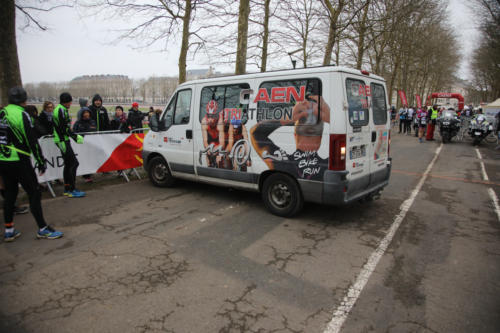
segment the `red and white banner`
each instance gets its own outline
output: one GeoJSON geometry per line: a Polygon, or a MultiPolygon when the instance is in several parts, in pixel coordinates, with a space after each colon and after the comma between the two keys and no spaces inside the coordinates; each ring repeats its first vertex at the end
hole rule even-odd
{"type": "MultiPolygon", "coordinates": [[[[144,133],[135,133],[131,134],[121,133],[115,134],[100,134],[84,135],[84,144],[77,144],[71,140],[71,146],[79,162],[79,166],[77,170],[77,175],[81,175],[129,169],[142,166],[142,150],[144,137],[144,133]]],[[[63,178],[63,171],[64,163],[60,151],[53,141],[53,138],[44,138],[39,140],[44,155],[47,161],[47,169],[44,175],[38,177],[39,182],[43,182],[63,178]]]]}
{"type": "Polygon", "coordinates": [[[407,99],[404,91],[400,90],[399,89],[399,94],[401,102],[403,106],[408,107],[407,99]]]}
{"type": "Polygon", "coordinates": [[[417,108],[420,108],[418,109],[422,108],[422,102],[420,97],[417,93],[416,96],[417,108]]]}

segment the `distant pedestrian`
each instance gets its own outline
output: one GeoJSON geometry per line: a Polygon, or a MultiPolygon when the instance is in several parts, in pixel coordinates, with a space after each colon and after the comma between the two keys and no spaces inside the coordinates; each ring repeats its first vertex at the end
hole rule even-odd
{"type": "Polygon", "coordinates": [[[64,164],[63,174],[64,180],[64,195],[70,197],[75,198],[84,197],[86,193],[76,189],[75,184],[77,170],[79,163],[71,146],[70,138],[79,144],[83,144],[83,137],[75,133],[71,130],[71,119],[68,111],[72,102],[72,97],[69,93],[65,92],[60,95],[60,103],[56,108],[53,115],[54,133],[54,141],[60,150],[63,158],[64,164]]]}
{"type": "MultiPolygon", "coordinates": [[[[77,120],[73,126],[73,131],[76,133],[88,133],[95,132],[97,129],[95,121],[91,118],[91,113],[89,109],[90,108],[84,107],[83,110],[82,115],[80,120],[77,120]]],[[[87,184],[93,182],[92,175],[90,174],[86,174],[82,176],[87,184]]]]}
{"type": "Polygon", "coordinates": [[[39,119],[40,127],[40,133],[42,136],[51,135],[53,134],[53,125],[52,121],[54,108],[54,104],[53,103],[49,101],[45,101],[43,105],[43,109],[38,118],[39,119]]]}
{"type": "Polygon", "coordinates": [[[401,107],[398,113],[399,121],[399,133],[405,132],[406,130],[407,108],[401,107]]]}
{"type": "Polygon", "coordinates": [[[423,142],[423,138],[426,126],[427,126],[427,110],[425,106],[424,108],[418,111],[417,116],[419,126],[418,130],[418,134],[419,142],[421,143],[423,142]]]}
{"type": "Polygon", "coordinates": [[[26,105],[24,109],[30,115],[33,132],[36,138],[37,139],[38,139],[43,136],[41,128],[38,114],[38,110],[35,105],[26,105]]]}
{"type": "Polygon", "coordinates": [[[109,122],[110,124],[108,113],[106,108],[102,104],[102,98],[99,94],[95,94],[92,100],[92,104],[89,108],[91,112],[91,118],[96,122],[97,130],[98,132],[103,131],[107,131],[109,128],[109,122]]]}
{"type": "Polygon", "coordinates": [[[81,119],[82,113],[85,107],[86,108],[88,109],[88,99],[83,98],[79,98],[79,102],[80,108],[78,112],[77,113],[77,121],[81,119]]]}
{"type": "Polygon", "coordinates": [[[438,105],[433,105],[428,111],[428,116],[427,114],[428,121],[426,139],[428,141],[432,141],[434,140],[434,136],[435,126],[437,121],[438,115],[438,105]]]}
{"type": "Polygon", "coordinates": [[[110,130],[124,132],[128,133],[130,131],[127,125],[127,118],[122,106],[116,106],[115,109],[115,113],[110,123],[110,130]]]}
{"type": "Polygon", "coordinates": [[[143,123],[142,123],[146,115],[140,111],[139,110],[139,104],[136,102],[134,102],[131,109],[129,109],[127,120],[128,120],[128,124],[131,130],[140,129],[144,128],[143,127],[143,123]]]}
{"type": "Polygon", "coordinates": [[[406,127],[406,134],[411,135],[411,131],[413,120],[414,113],[414,109],[413,107],[409,107],[407,112],[406,127]]]}
{"type": "Polygon", "coordinates": [[[151,130],[156,132],[165,130],[165,129],[161,121],[160,122],[161,116],[161,111],[160,109],[156,109],[154,113],[151,117],[150,124],[150,128],[151,130]]]}

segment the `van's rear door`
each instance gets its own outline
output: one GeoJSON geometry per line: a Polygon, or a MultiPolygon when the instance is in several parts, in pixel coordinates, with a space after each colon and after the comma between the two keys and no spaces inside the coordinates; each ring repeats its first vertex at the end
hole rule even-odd
{"type": "Polygon", "coordinates": [[[383,82],[377,81],[372,81],[369,86],[369,92],[371,115],[370,125],[371,129],[370,166],[370,186],[376,185],[385,180],[388,156],[389,131],[390,127],[389,121],[386,92],[383,82]]]}
{"type": "Polygon", "coordinates": [[[369,108],[368,99],[366,89],[366,83],[363,77],[346,73],[342,75],[345,89],[345,101],[347,101],[347,115],[346,120],[347,124],[346,143],[346,170],[350,172],[347,177],[349,181],[347,192],[348,196],[352,196],[368,187],[370,182],[370,159],[369,155],[371,140],[371,132],[369,108]]]}

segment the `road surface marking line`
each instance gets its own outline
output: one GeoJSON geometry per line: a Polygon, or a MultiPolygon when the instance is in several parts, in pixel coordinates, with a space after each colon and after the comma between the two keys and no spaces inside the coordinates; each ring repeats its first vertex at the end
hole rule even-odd
{"type": "MultiPolygon", "coordinates": [[[[493,203],[495,212],[496,212],[498,220],[500,221],[500,210],[499,201],[497,196],[495,192],[492,188],[488,188],[488,193],[493,203]]],[[[484,180],[489,181],[489,179],[486,172],[484,163],[481,155],[478,148],[476,148],[476,150],[478,157],[480,161],[483,177],[484,180]]]]}
{"type": "Polygon", "coordinates": [[[483,179],[483,180],[488,181],[489,181],[489,179],[486,173],[486,172],[482,157],[478,148],[475,148],[476,150],[477,155],[480,161],[481,168],[483,179]]]}
{"type": "Polygon", "coordinates": [[[408,199],[403,202],[400,207],[400,211],[395,217],[393,223],[375,251],[370,256],[357,277],[353,285],[351,285],[341,303],[333,314],[333,317],[325,329],[323,333],[339,333],[341,328],[377,265],[390,244],[395,234],[420,191],[436,161],[443,146],[442,142],[441,145],[437,148],[434,156],[416,187],[414,189],[408,199]]]}
{"type": "Polygon", "coordinates": [[[495,192],[492,188],[488,188],[488,192],[492,201],[494,205],[495,211],[497,215],[498,220],[500,221],[500,207],[499,203],[498,198],[495,192]]]}
{"type": "MultiPolygon", "coordinates": [[[[458,181],[468,183],[472,183],[488,185],[500,186],[500,183],[496,183],[489,181],[478,180],[462,178],[447,176],[441,175],[437,175],[429,174],[428,177],[432,178],[443,179],[443,180],[458,181]]],[[[395,173],[400,174],[414,176],[422,176],[423,174],[421,173],[404,171],[404,170],[393,169],[392,168],[391,173],[395,173]]]]}

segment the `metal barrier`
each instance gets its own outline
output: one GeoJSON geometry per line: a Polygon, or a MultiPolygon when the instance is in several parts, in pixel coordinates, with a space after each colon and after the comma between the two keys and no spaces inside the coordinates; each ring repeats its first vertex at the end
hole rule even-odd
{"type": "MultiPolygon", "coordinates": [[[[149,128],[144,128],[140,129],[135,129],[131,130],[128,132],[124,132],[119,130],[105,131],[99,131],[87,132],[75,133],[84,136],[88,135],[107,134],[120,134],[122,133],[125,134],[146,133],[151,129],[149,128]]],[[[47,181],[46,184],[50,192],[53,197],[56,197],[55,193],[50,183],[50,181],[47,181]]],[[[121,169],[120,174],[127,182],[131,182],[130,181],[125,171],[126,170],[122,170],[121,169]]],[[[129,169],[133,172],[138,179],[142,179],[135,167],[134,169],[129,169]]],[[[53,135],[47,135],[40,138],[41,139],[49,138],[53,138],[55,136],[53,135]]]]}

